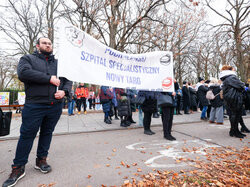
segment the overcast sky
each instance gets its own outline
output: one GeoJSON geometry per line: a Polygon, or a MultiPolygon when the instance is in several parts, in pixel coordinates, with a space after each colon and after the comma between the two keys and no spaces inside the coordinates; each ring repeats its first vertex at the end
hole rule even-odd
{"type": "MultiPolygon", "coordinates": [[[[215,25],[220,23],[224,21],[223,18],[222,18],[217,15],[211,10],[209,8],[205,9],[207,10],[207,17],[208,23],[215,25]]],[[[225,11],[226,5],[226,0],[213,0],[213,4],[215,8],[216,6],[216,10],[218,10],[222,13],[226,12],[225,11]]],[[[0,31],[0,55],[2,50],[6,50],[6,43],[7,44],[5,40],[4,39],[3,37],[2,39],[3,33],[2,35],[0,31]]],[[[205,3],[205,0],[198,0],[198,2],[205,3]]],[[[2,4],[7,0],[1,0],[1,4],[2,4]]],[[[9,47],[9,46],[7,47],[8,49],[9,47]]]]}

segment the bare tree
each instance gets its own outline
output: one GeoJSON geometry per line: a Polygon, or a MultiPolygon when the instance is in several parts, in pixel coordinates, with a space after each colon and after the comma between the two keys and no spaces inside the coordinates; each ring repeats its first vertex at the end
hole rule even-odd
{"type": "Polygon", "coordinates": [[[7,5],[3,6],[4,5],[0,6],[1,15],[0,16],[0,28],[5,34],[9,43],[14,46],[15,55],[27,54],[28,53],[33,53],[34,49],[34,44],[38,36],[44,30],[43,23],[43,18],[45,14],[45,8],[38,5],[37,1],[33,0],[22,1],[12,0],[7,0],[7,5]]]}
{"type": "Polygon", "coordinates": [[[55,23],[56,19],[60,18],[59,17],[58,10],[59,12],[59,7],[61,3],[60,0],[41,0],[41,1],[44,5],[46,12],[45,11],[46,16],[47,28],[45,32],[47,31],[47,35],[50,40],[54,43],[55,23]]]}
{"type": "Polygon", "coordinates": [[[244,57],[249,49],[249,34],[250,28],[249,21],[250,1],[248,0],[227,0],[228,7],[225,14],[221,13],[211,4],[211,0],[206,0],[206,3],[209,8],[222,18],[223,18],[225,22],[215,26],[218,27],[226,27],[228,33],[233,35],[234,45],[234,51],[236,59],[235,63],[237,67],[237,70],[242,80],[245,81],[250,72],[246,71],[249,69],[250,63],[246,60],[248,59],[244,57]]]}
{"type": "Polygon", "coordinates": [[[16,68],[17,64],[17,60],[16,59],[4,56],[1,56],[0,59],[0,90],[3,90],[7,88],[13,80],[17,77],[16,68]]]}
{"type": "Polygon", "coordinates": [[[76,22],[74,18],[80,21],[80,28],[90,33],[95,33],[96,37],[106,45],[111,47],[120,51],[124,51],[136,29],[142,21],[147,20],[154,19],[154,13],[156,13],[156,10],[172,0],[157,0],[153,1],[149,0],[107,0],[103,1],[99,0],[95,1],[77,0],[73,0],[76,6],[75,10],[70,9],[64,5],[66,11],[62,15],[67,15],[67,19],[74,23],[76,22]]]}
{"type": "Polygon", "coordinates": [[[174,66],[176,79],[182,84],[184,79],[191,81],[190,79],[194,79],[192,75],[194,71],[191,71],[192,67],[192,62],[193,52],[192,47],[196,41],[199,37],[199,33],[204,26],[203,22],[205,13],[204,13],[203,9],[197,9],[194,7],[186,7],[186,5],[180,4],[178,2],[178,9],[174,9],[170,14],[169,21],[167,22],[163,26],[157,33],[163,33],[162,37],[158,39],[160,45],[158,45],[160,50],[169,50],[173,52],[174,56],[174,66]]]}

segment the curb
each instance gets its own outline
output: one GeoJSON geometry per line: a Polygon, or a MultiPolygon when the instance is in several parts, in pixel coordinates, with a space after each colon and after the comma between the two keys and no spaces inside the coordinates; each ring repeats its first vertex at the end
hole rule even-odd
{"type": "MultiPolygon", "coordinates": [[[[85,131],[81,131],[69,132],[53,133],[53,136],[60,136],[67,135],[82,134],[86,133],[103,132],[111,131],[126,130],[132,130],[136,129],[143,128],[143,126],[139,126],[137,125],[138,126],[128,127],[120,127],[109,129],[95,130],[85,131]]],[[[174,125],[179,125],[195,123],[201,123],[205,121],[198,121],[182,122],[176,122],[172,124],[174,125]]],[[[11,137],[1,138],[0,136],[0,141],[12,140],[16,140],[19,139],[19,136],[14,136],[16,137],[11,137]]],[[[162,126],[162,124],[153,124],[152,127],[157,127],[162,126]]],[[[250,116],[243,116],[243,118],[250,118],[250,116]]],[[[229,119],[228,117],[227,119],[223,119],[226,121],[230,120],[229,119]]],[[[37,137],[40,135],[35,136],[37,137]]]]}

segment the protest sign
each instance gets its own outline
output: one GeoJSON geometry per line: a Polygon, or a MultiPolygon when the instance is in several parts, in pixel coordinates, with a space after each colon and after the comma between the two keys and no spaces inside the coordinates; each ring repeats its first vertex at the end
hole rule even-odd
{"type": "Polygon", "coordinates": [[[123,88],[145,89],[148,90],[174,91],[173,74],[173,57],[172,52],[166,51],[158,51],[141,54],[131,54],[123,53],[106,46],[83,31],[67,23],[60,23],[60,37],[58,59],[58,76],[63,76],[73,81],[101,85],[123,88]]]}

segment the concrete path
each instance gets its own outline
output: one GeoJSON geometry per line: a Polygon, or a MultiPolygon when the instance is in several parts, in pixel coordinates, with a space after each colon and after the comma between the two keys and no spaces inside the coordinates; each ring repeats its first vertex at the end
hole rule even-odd
{"type": "MultiPolygon", "coordinates": [[[[73,115],[75,116],[68,116],[66,110],[64,110],[63,114],[60,119],[58,123],[54,132],[55,135],[62,134],[68,134],[86,132],[100,131],[113,130],[122,129],[126,129],[128,128],[120,127],[120,120],[112,120],[112,124],[108,125],[109,124],[104,123],[103,118],[104,120],[104,114],[100,111],[89,111],[86,115],[82,114],[78,115],[78,114],[73,115]]],[[[0,139],[16,139],[18,138],[20,134],[21,116],[20,114],[15,114],[12,116],[14,116],[12,120],[11,125],[10,135],[2,137],[0,137],[0,139]]],[[[175,115],[174,118],[174,124],[191,123],[196,123],[201,122],[200,117],[200,113],[198,112],[193,113],[195,114],[185,115],[175,115]]],[[[139,120],[138,116],[138,112],[134,112],[136,113],[133,113],[133,119],[137,122],[136,124],[132,124],[129,128],[139,128],[138,122],[139,120]]],[[[153,118],[152,121],[152,125],[162,125],[162,123],[161,118],[153,118]]],[[[248,114],[248,117],[250,117],[250,114],[248,114]]]]}
{"type": "MultiPolygon", "coordinates": [[[[114,121],[113,125],[107,125],[103,123],[103,114],[90,114],[70,117],[63,115],[56,130],[57,135],[54,135],[48,159],[49,163],[53,168],[51,173],[43,174],[34,169],[38,137],[36,138],[26,168],[26,175],[23,179],[19,181],[16,187],[45,187],[49,186],[60,187],[82,187],[121,186],[126,179],[132,181],[132,179],[141,180],[140,175],[144,175],[148,173],[154,173],[158,170],[164,170],[178,172],[193,169],[193,162],[177,162],[178,158],[185,158],[198,159],[207,161],[205,148],[221,148],[227,150],[228,145],[239,149],[249,146],[250,135],[242,139],[231,137],[228,135],[230,124],[227,119],[224,125],[215,125],[199,120],[199,113],[190,115],[176,116],[172,134],[176,137],[177,141],[169,141],[163,138],[162,126],[156,124],[161,124],[160,119],[153,119],[153,125],[152,129],[157,134],[150,136],[143,134],[143,129],[134,124],[131,128],[119,128],[119,121],[114,121]],[[194,151],[183,151],[184,148],[194,151]],[[58,135],[65,132],[66,135],[58,135]],[[77,131],[77,134],[70,134],[77,131]]],[[[10,140],[0,140],[0,185],[7,179],[11,170],[10,166],[15,155],[15,151],[17,143],[17,138],[10,140]]],[[[250,129],[250,118],[249,115],[243,119],[250,129]]],[[[16,119],[17,129],[21,119],[16,119]]],[[[137,112],[134,119],[137,119],[137,112]]]]}

